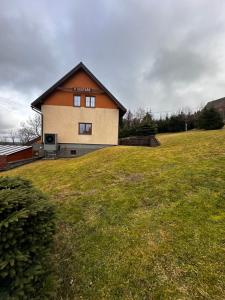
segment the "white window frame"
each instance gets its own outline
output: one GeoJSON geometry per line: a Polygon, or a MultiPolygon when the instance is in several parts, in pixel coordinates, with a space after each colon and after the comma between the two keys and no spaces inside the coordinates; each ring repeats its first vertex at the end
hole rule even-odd
{"type": "Polygon", "coordinates": [[[75,107],[80,107],[81,105],[81,96],[79,95],[74,95],[74,104],[73,102],[74,106],[75,107]],[[76,103],[77,98],[79,98],[79,105],[77,105],[77,101],[76,103]]]}
{"type": "Polygon", "coordinates": [[[92,123],[88,123],[80,122],[78,124],[78,131],[79,135],[92,135],[92,123]],[[84,131],[81,130],[81,125],[84,126],[84,131]],[[90,126],[90,131],[87,131],[87,127],[90,126]]]}
{"type": "Polygon", "coordinates": [[[97,97],[93,96],[86,96],[85,99],[85,105],[86,107],[95,108],[95,104],[96,100],[95,98],[97,97]]]}
{"type": "Polygon", "coordinates": [[[95,106],[95,96],[91,96],[90,99],[90,107],[94,108],[95,106]]]}

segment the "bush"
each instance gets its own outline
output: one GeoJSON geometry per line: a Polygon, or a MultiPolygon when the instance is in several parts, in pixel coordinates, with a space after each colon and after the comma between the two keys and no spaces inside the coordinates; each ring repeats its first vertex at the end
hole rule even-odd
{"type": "Polygon", "coordinates": [[[120,125],[119,136],[121,138],[133,136],[145,136],[152,135],[156,134],[157,130],[157,126],[155,122],[152,117],[151,113],[142,111],[141,113],[137,113],[137,116],[133,117],[133,115],[129,110],[127,114],[121,123],[120,125]]]}
{"type": "Polygon", "coordinates": [[[140,126],[136,128],[135,135],[138,136],[144,136],[155,135],[157,130],[155,124],[151,124],[153,125],[140,125],[140,126]]]}
{"type": "Polygon", "coordinates": [[[201,112],[198,119],[198,127],[201,129],[210,130],[219,129],[223,127],[224,126],[223,119],[221,115],[216,109],[212,107],[213,108],[204,108],[201,112]]]}
{"type": "Polygon", "coordinates": [[[48,289],[46,287],[51,281],[51,269],[49,261],[50,249],[54,231],[54,212],[53,208],[44,195],[33,187],[29,181],[17,177],[11,178],[3,176],[0,180],[0,299],[49,299],[48,289]]]}
{"type": "Polygon", "coordinates": [[[181,113],[171,115],[169,118],[169,116],[165,116],[167,117],[163,119],[161,117],[160,119],[156,121],[158,127],[158,131],[159,133],[172,132],[181,132],[187,130],[191,130],[195,128],[196,126],[197,112],[193,113],[187,113],[179,112],[181,113]]]}

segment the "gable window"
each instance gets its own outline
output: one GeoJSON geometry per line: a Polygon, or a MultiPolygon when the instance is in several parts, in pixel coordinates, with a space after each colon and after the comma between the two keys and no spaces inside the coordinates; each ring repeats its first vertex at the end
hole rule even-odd
{"type": "Polygon", "coordinates": [[[74,95],[74,106],[76,107],[80,107],[81,105],[81,96],[77,95],[74,95]]]}
{"type": "Polygon", "coordinates": [[[95,97],[93,96],[86,96],[86,100],[85,105],[86,107],[90,107],[94,108],[95,106],[95,97]]]}
{"type": "Polygon", "coordinates": [[[79,123],[79,134],[87,135],[91,135],[92,133],[92,123],[79,123]]]}

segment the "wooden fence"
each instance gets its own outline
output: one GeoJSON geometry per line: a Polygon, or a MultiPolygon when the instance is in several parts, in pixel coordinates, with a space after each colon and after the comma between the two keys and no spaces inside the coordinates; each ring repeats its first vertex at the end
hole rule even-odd
{"type": "Polygon", "coordinates": [[[154,136],[156,135],[150,135],[148,136],[133,136],[124,138],[120,138],[119,140],[119,144],[121,145],[136,146],[144,146],[155,147],[160,145],[160,143],[156,137],[154,136]]]}

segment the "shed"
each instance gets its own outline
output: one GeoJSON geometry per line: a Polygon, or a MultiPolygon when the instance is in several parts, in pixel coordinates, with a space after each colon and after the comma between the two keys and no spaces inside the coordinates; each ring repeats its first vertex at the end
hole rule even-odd
{"type": "Polygon", "coordinates": [[[32,147],[33,146],[27,146],[9,145],[0,145],[0,171],[4,170],[21,165],[33,160],[32,147]]]}

